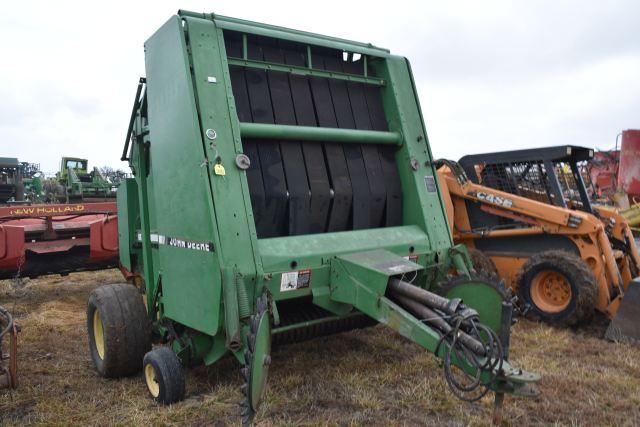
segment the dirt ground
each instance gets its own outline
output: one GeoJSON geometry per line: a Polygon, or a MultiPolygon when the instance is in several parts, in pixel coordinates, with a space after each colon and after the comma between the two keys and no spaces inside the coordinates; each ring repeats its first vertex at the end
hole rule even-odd
{"type": "MultiPolygon", "coordinates": [[[[239,424],[240,377],[237,363],[229,358],[211,367],[187,370],[187,400],[170,407],[158,407],[149,397],[142,375],[119,380],[103,380],[94,372],[87,348],[85,306],[88,294],[96,286],[121,280],[117,269],[28,280],[20,285],[10,281],[0,282],[0,304],[12,311],[21,327],[19,354],[20,386],[16,391],[0,391],[0,425],[51,424],[114,425],[186,425],[239,424]]],[[[491,419],[492,399],[487,397],[474,405],[458,401],[448,390],[436,359],[390,330],[380,326],[274,349],[266,400],[256,418],[257,425],[417,425],[488,425],[491,419]]],[[[506,398],[504,425],[640,425],[640,347],[614,344],[601,340],[607,322],[601,319],[587,329],[560,330],[524,321],[515,326],[512,341],[511,359],[514,364],[542,374],[538,398],[506,398]]]]}

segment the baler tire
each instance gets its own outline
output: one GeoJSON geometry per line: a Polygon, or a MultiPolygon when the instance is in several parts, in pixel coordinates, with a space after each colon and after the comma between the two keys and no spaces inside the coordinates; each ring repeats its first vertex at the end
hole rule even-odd
{"type": "Polygon", "coordinates": [[[179,358],[169,347],[159,347],[146,353],[143,360],[143,368],[146,382],[150,393],[156,402],[166,405],[181,401],[185,395],[185,379],[183,369],[179,358]]]}
{"type": "Polygon", "coordinates": [[[522,267],[519,272],[516,281],[518,288],[518,296],[521,303],[530,306],[526,316],[533,320],[539,320],[559,326],[574,326],[589,320],[593,314],[596,306],[598,295],[598,286],[595,276],[585,261],[573,254],[562,250],[549,250],[532,256],[522,267]],[[538,275],[547,272],[558,274],[565,279],[571,290],[566,307],[556,312],[547,311],[535,304],[532,292],[533,282],[538,275]]]}
{"type": "Polygon", "coordinates": [[[120,283],[104,285],[97,288],[90,294],[87,307],[87,325],[90,353],[96,369],[101,376],[109,378],[116,378],[133,375],[139,372],[142,367],[142,360],[145,354],[151,347],[151,327],[147,312],[139,292],[135,287],[129,284],[120,283]]]}
{"type": "Polygon", "coordinates": [[[476,272],[482,274],[486,275],[489,277],[499,279],[499,273],[497,268],[495,264],[491,258],[483,252],[477,249],[473,248],[468,248],[468,252],[471,259],[472,265],[476,272]]]}

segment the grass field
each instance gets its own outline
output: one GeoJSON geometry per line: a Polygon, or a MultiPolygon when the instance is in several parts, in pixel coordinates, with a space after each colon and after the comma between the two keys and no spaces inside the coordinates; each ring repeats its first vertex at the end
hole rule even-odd
{"type": "MultiPolygon", "coordinates": [[[[29,280],[19,285],[9,281],[0,282],[0,304],[12,311],[21,328],[19,352],[20,386],[16,391],[0,391],[0,425],[50,424],[131,425],[151,424],[184,425],[239,424],[240,375],[236,361],[228,358],[211,367],[187,370],[187,399],[170,407],[159,407],[150,399],[141,375],[119,380],[104,380],[95,374],[88,354],[85,321],[85,307],[88,294],[95,286],[121,280],[117,269],[29,280]]],[[[265,401],[256,419],[258,425],[389,425],[488,425],[491,419],[492,399],[487,397],[475,404],[459,402],[448,390],[436,359],[390,330],[378,327],[305,342],[275,349],[265,401]]],[[[577,331],[560,330],[524,321],[514,327],[510,360],[517,365],[542,374],[538,398],[509,398],[505,400],[504,425],[640,425],[640,347],[612,344],[600,339],[606,326],[604,319],[597,319],[595,324],[577,331]]]]}

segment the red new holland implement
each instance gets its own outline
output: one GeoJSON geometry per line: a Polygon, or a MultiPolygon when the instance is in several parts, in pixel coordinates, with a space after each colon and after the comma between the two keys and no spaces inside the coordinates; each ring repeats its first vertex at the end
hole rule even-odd
{"type": "Polygon", "coordinates": [[[118,243],[117,210],[115,201],[103,203],[48,204],[0,207],[0,279],[19,277],[35,277],[47,274],[66,274],[76,271],[85,271],[118,266],[118,243]]]}

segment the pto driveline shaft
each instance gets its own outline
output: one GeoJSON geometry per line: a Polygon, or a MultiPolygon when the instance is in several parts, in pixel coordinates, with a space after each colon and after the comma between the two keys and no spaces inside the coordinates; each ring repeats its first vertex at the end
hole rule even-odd
{"type": "Polygon", "coordinates": [[[448,299],[431,292],[427,291],[409,283],[400,280],[396,278],[391,278],[388,285],[389,290],[417,301],[431,308],[439,310],[449,314],[454,314],[451,305],[451,300],[448,299]]]}
{"type": "MultiPolygon", "coordinates": [[[[430,324],[438,329],[445,335],[450,334],[453,329],[439,314],[417,301],[393,291],[392,292],[393,299],[397,302],[404,308],[422,320],[430,324]]],[[[458,330],[457,335],[457,339],[479,356],[486,356],[485,346],[480,342],[462,331],[458,330]]]]}

